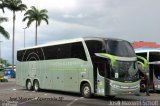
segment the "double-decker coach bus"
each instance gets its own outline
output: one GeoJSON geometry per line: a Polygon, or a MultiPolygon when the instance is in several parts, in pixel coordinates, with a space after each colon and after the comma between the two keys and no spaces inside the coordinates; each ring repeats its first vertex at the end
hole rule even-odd
{"type": "Polygon", "coordinates": [[[135,51],[138,56],[142,56],[143,57],[148,61],[149,65],[149,73],[150,83],[149,81],[150,85],[150,89],[151,89],[155,90],[153,91],[160,90],[160,49],[156,48],[158,49],[154,48],[138,48],[140,49],[135,49],[135,51]]]}
{"type": "Polygon", "coordinates": [[[85,97],[90,97],[92,94],[104,96],[114,96],[124,94],[139,94],[140,88],[140,83],[137,66],[137,60],[135,52],[130,43],[127,41],[119,39],[104,38],[96,37],[83,37],[85,38],[80,38],[60,41],[52,42],[45,45],[38,46],[22,49],[17,51],[17,74],[16,78],[17,84],[25,87],[29,90],[33,90],[37,91],[40,89],[44,89],[65,91],[81,93],[85,97]]]}

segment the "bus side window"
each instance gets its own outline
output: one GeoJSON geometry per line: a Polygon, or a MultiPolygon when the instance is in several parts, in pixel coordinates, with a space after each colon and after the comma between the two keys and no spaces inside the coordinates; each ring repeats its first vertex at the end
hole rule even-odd
{"type": "Polygon", "coordinates": [[[36,49],[36,54],[37,54],[40,60],[45,60],[45,55],[44,57],[43,49],[41,48],[36,48],[35,51],[36,49]]]}
{"type": "Polygon", "coordinates": [[[72,45],[71,50],[71,58],[77,58],[87,61],[86,55],[84,49],[82,42],[77,42],[70,44],[72,45]]]}
{"type": "Polygon", "coordinates": [[[20,50],[22,51],[18,51],[17,54],[17,60],[19,61],[23,61],[23,57],[25,50],[20,50]]]}
{"type": "Polygon", "coordinates": [[[105,74],[105,70],[106,68],[104,63],[98,63],[98,69],[99,75],[103,76],[104,78],[105,74]]]}
{"type": "Polygon", "coordinates": [[[88,49],[91,56],[91,57],[95,56],[95,53],[105,53],[105,49],[102,42],[100,41],[96,41],[92,40],[94,41],[86,41],[86,44],[88,49]]]}
{"type": "Polygon", "coordinates": [[[151,62],[160,61],[160,52],[149,52],[149,62],[151,62]]]}
{"type": "Polygon", "coordinates": [[[45,58],[46,60],[57,59],[57,49],[58,49],[57,45],[52,46],[44,47],[43,46],[44,54],[45,54],[45,58]]]}
{"type": "Polygon", "coordinates": [[[60,56],[58,56],[60,59],[71,58],[71,53],[70,55],[71,49],[71,44],[70,43],[68,44],[64,44],[60,45],[60,53],[58,55],[60,56]]]}
{"type": "Polygon", "coordinates": [[[107,78],[110,78],[109,72],[110,74],[110,70],[109,66],[108,61],[107,62],[99,63],[97,63],[97,66],[99,74],[100,75],[107,78]]]}
{"type": "Polygon", "coordinates": [[[147,53],[136,53],[137,56],[140,56],[145,58],[146,60],[147,58],[147,53]]]}
{"type": "Polygon", "coordinates": [[[157,59],[155,58],[159,58],[155,56],[157,55],[153,55],[157,53],[152,52],[149,52],[149,62],[153,62],[157,59]]]}

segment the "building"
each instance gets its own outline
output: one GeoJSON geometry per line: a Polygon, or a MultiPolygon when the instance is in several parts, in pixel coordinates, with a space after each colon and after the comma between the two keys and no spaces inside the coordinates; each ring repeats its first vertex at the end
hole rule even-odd
{"type": "Polygon", "coordinates": [[[160,48],[160,44],[158,44],[154,42],[150,42],[138,41],[134,41],[132,44],[133,47],[136,48],[160,48]]]}

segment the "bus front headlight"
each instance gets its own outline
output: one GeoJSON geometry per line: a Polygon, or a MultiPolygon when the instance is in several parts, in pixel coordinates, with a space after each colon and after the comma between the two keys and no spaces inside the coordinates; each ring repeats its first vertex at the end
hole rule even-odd
{"type": "Polygon", "coordinates": [[[110,86],[114,88],[120,88],[121,86],[117,84],[113,83],[110,83],[110,86]]]}

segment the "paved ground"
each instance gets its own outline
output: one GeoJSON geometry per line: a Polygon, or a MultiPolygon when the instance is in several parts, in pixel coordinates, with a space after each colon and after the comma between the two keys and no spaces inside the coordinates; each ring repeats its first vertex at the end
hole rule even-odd
{"type": "Polygon", "coordinates": [[[80,96],[80,94],[73,94],[64,92],[50,91],[44,90],[40,92],[28,91],[21,87],[17,86],[16,87],[16,83],[15,79],[10,79],[9,82],[0,82],[0,106],[129,106],[127,105],[133,106],[137,106],[141,105],[148,106],[159,106],[160,104],[160,94],[158,93],[152,93],[151,96],[145,96],[144,92],[143,94],[142,92],[141,96],[127,95],[119,96],[115,98],[103,97],[94,97],[90,99],[87,99],[80,96]]]}

